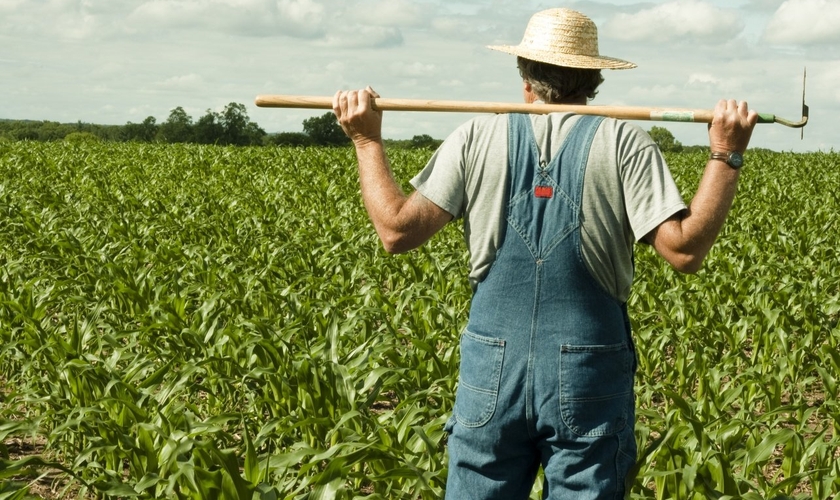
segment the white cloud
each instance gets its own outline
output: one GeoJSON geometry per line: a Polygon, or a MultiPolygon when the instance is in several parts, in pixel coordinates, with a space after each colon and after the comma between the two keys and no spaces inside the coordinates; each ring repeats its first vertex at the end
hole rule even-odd
{"type": "Polygon", "coordinates": [[[406,0],[379,0],[376,2],[364,1],[347,8],[347,17],[361,24],[371,24],[381,26],[415,27],[426,25],[430,17],[429,4],[421,5],[416,2],[410,2],[406,0]]]}
{"type": "Polygon", "coordinates": [[[606,23],[601,30],[604,34],[613,38],[626,41],[665,42],[683,42],[702,41],[715,44],[724,43],[738,36],[745,27],[735,10],[716,7],[709,3],[697,0],[676,0],[639,11],[633,14],[618,14],[606,23]]]}
{"type": "Polygon", "coordinates": [[[366,47],[371,48],[377,48],[390,47],[402,45],[404,41],[401,31],[397,28],[392,28],[373,26],[356,25],[352,27],[344,27],[335,29],[327,35],[322,43],[327,47],[358,48],[366,47]]]}
{"type": "Polygon", "coordinates": [[[836,0],[787,0],[779,7],[766,27],[763,38],[770,43],[812,45],[810,44],[840,43],[840,3],[836,0]]]}
{"type": "Polygon", "coordinates": [[[0,0],[0,12],[10,12],[14,10],[19,6],[23,4],[27,0],[0,0]]]}
{"type": "Polygon", "coordinates": [[[278,25],[282,27],[284,26],[291,29],[291,33],[306,36],[319,36],[323,34],[324,8],[321,4],[313,0],[277,0],[277,7],[279,16],[278,21],[278,25]]]}
{"type": "Polygon", "coordinates": [[[153,30],[162,27],[208,31],[219,31],[242,36],[286,36],[308,38],[322,36],[324,29],[323,23],[324,6],[313,0],[151,0],[144,3],[133,11],[130,21],[133,26],[153,30]]]}
{"type": "Polygon", "coordinates": [[[834,60],[834,62],[823,64],[813,70],[809,67],[808,78],[808,86],[806,99],[811,105],[811,101],[826,101],[840,104],[840,87],[837,83],[840,79],[840,62],[834,60]]]}
{"type": "Polygon", "coordinates": [[[771,13],[775,12],[778,8],[786,0],[750,0],[746,2],[744,7],[751,12],[767,12],[771,13]]]}
{"type": "Polygon", "coordinates": [[[171,89],[187,89],[194,88],[203,82],[202,77],[193,73],[189,73],[191,74],[175,76],[166,79],[158,84],[159,87],[171,89]]]}
{"type": "Polygon", "coordinates": [[[345,71],[347,66],[344,62],[340,61],[333,61],[325,66],[325,70],[330,74],[340,74],[345,71]]]}
{"type": "Polygon", "coordinates": [[[33,8],[33,2],[27,2],[15,0],[0,0],[0,33],[11,35],[50,37],[65,39],[79,39],[92,38],[98,35],[113,31],[112,27],[107,25],[93,13],[89,9],[90,0],[86,0],[80,3],[66,0],[51,0],[44,2],[40,2],[33,8]]]}
{"type": "Polygon", "coordinates": [[[420,77],[429,76],[435,72],[436,67],[432,64],[425,64],[418,62],[412,63],[398,62],[391,65],[392,73],[397,76],[410,77],[420,77]]]}
{"type": "Polygon", "coordinates": [[[709,74],[701,73],[694,73],[689,76],[688,81],[688,85],[719,85],[720,83],[719,79],[709,74]]]}

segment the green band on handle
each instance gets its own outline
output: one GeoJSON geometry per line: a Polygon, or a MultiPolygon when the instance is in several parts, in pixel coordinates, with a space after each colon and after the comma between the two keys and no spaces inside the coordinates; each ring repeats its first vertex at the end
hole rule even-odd
{"type": "Polygon", "coordinates": [[[775,116],[774,114],[764,113],[759,113],[758,123],[775,123],[775,116]]]}
{"type": "Polygon", "coordinates": [[[678,122],[695,122],[695,116],[693,112],[688,111],[684,112],[680,111],[651,111],[650,116],[651,120],[678,122]]]}

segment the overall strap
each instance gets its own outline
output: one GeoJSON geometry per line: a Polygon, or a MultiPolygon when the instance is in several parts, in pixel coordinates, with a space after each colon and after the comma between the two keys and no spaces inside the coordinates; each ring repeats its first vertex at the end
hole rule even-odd
{"type": "Polygon", "coordinates": [[[552,160],[547,169],[552,177],[558,180],[560,185],[572,199],[576,207],[580,209],[583,189],[583,182],[592,142],[597,131],[604,117],[591,115],[582,115],[575,124],[563,144],[560,151],[552,160]]]}
{"type": "Polygon", "coordinates": [[[581,203],[583,180],[592,141],[603,117],[583,115],[577,118],[560,149],[548,164],[541,163],[539,152],[529,116],[524,114],[510,114],[509,119],[509,162],[508,221],[527,244],[535,258],[546,255],[561,240],[577,227],[581,203]]]}

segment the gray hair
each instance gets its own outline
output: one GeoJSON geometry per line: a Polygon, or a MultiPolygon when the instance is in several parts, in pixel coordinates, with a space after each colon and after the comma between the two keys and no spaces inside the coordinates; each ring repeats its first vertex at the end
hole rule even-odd
{"type": "Polygon", "coordinates": [[[517,57],[517,64],[521,77],[530,84],[535,95],[547,103],[558,103],[562,101],[573,101],[585,98],[589,100],[594,99],[598,92],[597,88],[604,80],[600,69],[586,69],[558,66],[531,60],[521,57],[517,57]]]}

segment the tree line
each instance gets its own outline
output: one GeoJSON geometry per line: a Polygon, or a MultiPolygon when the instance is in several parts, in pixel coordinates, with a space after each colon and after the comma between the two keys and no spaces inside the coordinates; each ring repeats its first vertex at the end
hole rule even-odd
{"type": "MultiPolygon", "coordinates": [[[[284,132],[276,134],[269,134],[249,118],[246,107],[242,104],[231,102],[220,112],[209,110],[196,121],[180,106],[173,108],[165,122],[158,123],[155,117],[150,116],[139,123],[128,122],[124,125],[99,125],[80,122],[74,123],[61,123],[50,121],[16,120],[0,120],[0,141],[20,141],[97,140],[121,142],[193,143],[244,146],[276,145],[283,146],[347,146],[350,141],[339,126],[332,111],[319,116],[305,119],[302,124],[303,132],[284,132]]],[[[386,140],[386,144],[401,147],[434,149],[442,142],[424,134],[415,136],[410,140],[386,140]]]]}
{"type": "Polygon", "coordinates": [[[267,133],[249,118],[245,106],[239,103],[230,103],[220,113],[208,109],[206,114],[195,122],[180,105],[171,111],[167,120],[159,124],[154,116],[150,116],[139,123],[128,122],[124,125],[101,125],[78,122],[74,124],[63,124],[51,121],[7,120],[0,121],[0,139],[13,140],[53,141],[67,139],[97,139],[109,141],[133,142],[193,143],[231,145],[256,145],[263,144],[267,133]]]}
{"type": "MultiPolygon", "coordinates": [[[[166,121],[159,124],[152,115],[138,123],[128,122],[124,125],[101,125],[78,122],[73,124],[44,121],[20,120],[0,120],[0,141],[9,140],[55,141],[60,140],[100,140],[122,142],[193,143],[244,146],[272,145],[283,146],[340,146],[349,145],[350,141],[338,124],[332,111],[302,121],[302,132],[283,132],[270,135],[249,118],[246,108],[243,104],[231,102],[220,112],[209,110],[195,122],[180,106],[172,109],[166,121]]],[[[665,127],[653,126],[648,133],[663,152],[689,151],[704,148],[700,146],[683,146],[665,127]]],[[[386,140],[386,145],[414,149],[435,149],[443,142],[426,134],[416,135],[409,140],[386,140]]]]}

